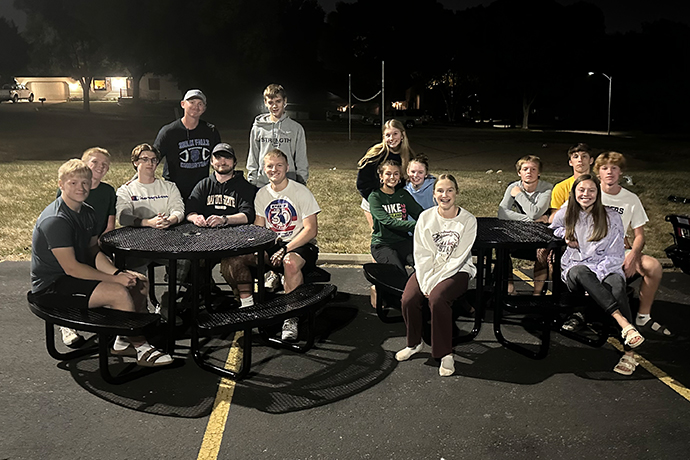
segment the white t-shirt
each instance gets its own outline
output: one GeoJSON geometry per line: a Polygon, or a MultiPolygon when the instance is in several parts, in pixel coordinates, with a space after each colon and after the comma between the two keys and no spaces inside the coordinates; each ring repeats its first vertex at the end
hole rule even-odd
{"type": "MultiPolygon", "coordinates": [[[[313,195],[307,187],[288,178],[288,185],[282,190],[278,192],[274,191],[269,183],[257,192],[254,204],[256,215],[264,218],[266,227],[274,231],[285,242],[289,242],[304,229],[303,219],[322,211],[313,195]]],[[[315,244],[314,239],[310,242],[315,244]]]]}
{"type": "Polygon", "coordinates": [[[646,224],[649,220],[647,215],[638,196],[626,189],[622,187],[617,195],[608,194],[602,191],[602,201],[603,205],[610,207],[617,211],[621,216],[624,228],[627,234],[629,228],[636,229],[646,224]]]}

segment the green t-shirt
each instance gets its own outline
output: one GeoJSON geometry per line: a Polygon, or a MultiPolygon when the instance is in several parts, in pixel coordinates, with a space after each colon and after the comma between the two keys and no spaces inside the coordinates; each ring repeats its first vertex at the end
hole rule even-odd
{"type": "MultiPolygon", "coordinates": [[[[90,191],[89,195],[85,201],[88,204],[94,209],[96,218],[96,229],[99,236],[104,232],[107,226],[109,216],[114,216],[116,213],[116,194],[114,188],[110,185],[101,181],[97,188],[90,191]]],[[[57,192],[57,197],[61,197],[61,191],[59,188],[57,192]]]]}
{"type": "Polygon", "coordinates": [[[410,194],[407,190],[402,188],[396,190],[391,196],[379,190],[374,191],[369,195],[370,211],[372,215],[374,224],[371,244],[393,244],[412,238],[409,233],[414,231],[416,222],[408,219],[409,216],[416,220],[423,209],[410,194]]]}

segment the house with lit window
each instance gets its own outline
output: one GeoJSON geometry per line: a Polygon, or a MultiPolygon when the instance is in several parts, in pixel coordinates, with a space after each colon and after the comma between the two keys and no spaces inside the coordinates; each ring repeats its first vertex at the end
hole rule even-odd
{"type": "MultiPolygon", "coordinates": [[[[42,98],[50,102],[61,102],[73,100],[82,100],[83,92],[79,81],[69,77],[15,77],[16,81],[32,90],[37,101],[42,98]]],[[[93,78],[90,88],[90,101],[119,101],[132,99],[134,82],[131,77],[107,76],[93,78]]],[[[139,80],[139,99],[150,101],[167,100],[180,100],[182,95],[175,80],[170,76],[160,76],[152,74],[146,74],[139,80]]]]}

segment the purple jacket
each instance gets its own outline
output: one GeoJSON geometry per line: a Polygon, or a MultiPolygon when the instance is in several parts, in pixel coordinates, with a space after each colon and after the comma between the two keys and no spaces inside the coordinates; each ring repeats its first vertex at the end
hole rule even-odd
{"type": "MultiPolygon", "coordinates": [[[[588,241],[593,227],[593,218],[589,213],[581,211],[575,230],[575,234],[579,245],[579,249],[568,246],[561,260],[562,278],[565,283],[569,269],[577,265],[586,265],[597,277],[601,281],[611,273],[616,273],[625,278],[622,266],[625,258],[624,233],[622,220],[619,214],[611,208],[606,207],[608,222],[608,233],[604,238],[598,241],[588,241]]],[[[565,237],[565,206],[556,213],[553,223],[549,226],[554,230],[554,235],[561,238],[565,237]]]]}

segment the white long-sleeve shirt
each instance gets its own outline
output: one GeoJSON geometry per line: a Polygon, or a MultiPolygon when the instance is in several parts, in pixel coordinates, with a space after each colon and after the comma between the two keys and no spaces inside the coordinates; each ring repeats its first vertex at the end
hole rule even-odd
{"type": "Polygon", "coordinates": [[[415,267],[418,283],[423,294],[428,295],[438,283],[460,272],[467,272],[471,278],[475,276],[476,269],[472,262],[471,251],[476,237],[477,227],[477,221],[474,215],[459,207],[459,214],[452,218],[442,218],[438,212],[437,206],[424,210],[420,215],[415,228],[414,237],[414,255],[415,267]]]}
{"type": "Polygon", "coordinates": [[[175,183],[157,179],[151,184],[143,184],[134,178],[117,189],[116,217],[121,226],[134,226],[137,219],[149,219],[161,213],[168,217],[176,216],[181,223],[184,216],[184,204],[180,193],[175,183]]]}

